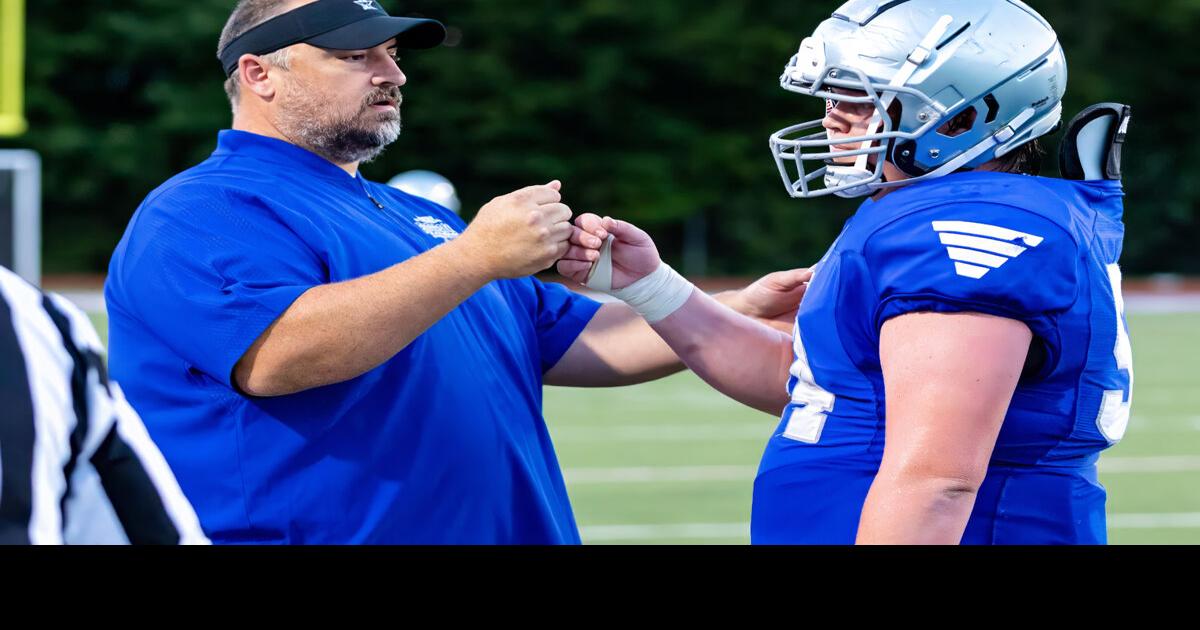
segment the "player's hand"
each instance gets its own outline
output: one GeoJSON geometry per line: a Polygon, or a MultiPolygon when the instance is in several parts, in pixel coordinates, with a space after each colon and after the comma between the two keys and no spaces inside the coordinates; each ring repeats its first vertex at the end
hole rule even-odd
{"type": "Polygon", "coordinates": [[[743,314],[763,320],[774,328],[786,331],[791,331],[800,304],[807,290],[812,274],[811,269],[794,269],[768,274],[737,293],[729,305],[743,314]]]}
{"type": "Polygon", "coordinates": [[[556,180],[546,185],[528,187],[494,199],[482,207],[467,229],[458,240],[469,249],[472,259],[484,265],[489,276],[496,279],[525,277],[548,268],[566,253],[570,245],[568,241],[574,229],[570,222],[572,212],[569,207],[561,202],[561,183],[556,180]]]}
{"type": "Polygon", "coordinates": [[[654,271],[662,263],[658,251],[652,240],[646,232],[627,222],[588,213],[579,216],[570,238],[570,247],[557,267],[560,274],[581,284],[586,282],[592,266],[599,258],[602,245],[610,234],[615,238],[612,247],[612,265],[613,269],[612,286],[613,290],[625,288],[654,271]]]}

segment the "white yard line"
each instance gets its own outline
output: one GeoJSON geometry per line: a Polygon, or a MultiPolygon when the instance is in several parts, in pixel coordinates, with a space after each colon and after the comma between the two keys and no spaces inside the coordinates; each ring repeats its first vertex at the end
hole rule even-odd
{"type": "MultiPolygon", "coordinates": [[[[718,441],[733,441],[757,443],[765,446],[776,426],[774,420],[770,424],[740,423],[613,425],[587,426],[557,426],[551,421],[551,434],[556,444],[609,444],[634,442],[679,443],[718,441]]],[[[1183,416],[1153,418],[1157,424],[1151,424],[1151,418],[1134,417],[1130,424],[1130,431],[1140,433],[1187,433],[1200,430],[1200,417],[1183,416]]],[[[630,401],[623,399],[614,401],[614,405],[625,404],[630,401]]],[[[1107,459],[1102,457],[1102,465],[1107,459]]]]}
{"type": "Polygon", "coordinates": [[[1191,513],[1151,513],[1139,514],[1131,513],[1110,515],[1108,521],[1108,529],[1187,529],[1200,528],[1200,511],[1191,513]]]}
{"type": "Polygon", "coordinates": [[[103,291],[75,290],[54,291],[61,295],[86,313],[104,313],[106,309],[103,291]]]}
{"type": "Polygon", "coordinates": [[[1102,474],[1151,473],[1190,472],[1200,471],[1200,456],[1158,456],[1136,457],[1106,457],[1102,455],[1099,462],[1099,469],[1102,474]]]}
{"type": "Polygon", "coordinates": [[[555,443],[585,443],[664,442],[728,441],[734,440],[759,442],[764,445],[770,438],[776,424],[773,420],[770,425],[762,426],[751,424],[709,424],[689,425],[685,424],[665,425],[575,427],[550,427],[555,443]]]}
{"type": "Polygon", "coordinates": [[[750,531],[749,523],[723,523],[717,524],[690,523],[666,525],[596,525],[581,527],[581,537],[585,543],[604,542],[674,540],[700,540],[739,539],[748,540],[750,531]]]}
{"type": "Polygon", "coordinates": [[[1191,313],[1200,312],[1200,295],[1182,294],[1177,295],[1127,294],[1125,298],[1125,305],[1128,313],[1141,314],[1184,313],[1191,313]]]}
{"type": "MultiPolygon", "coordinates": [[[[745,540],[749,538],[750,524],[746,522],[736,523],[692,523],[653,525],[596,525],[581,527],[581,537],[586,543],[677,540],[714,540],[737,539],[745,540]]],[[[1141,514],[1132,513],[1109,515],[1108,529],[1200,529],[1200,513],[1153,513],[1141,514]]]]}
{"type": "Polygon", "coordinates": [[[694,466],[692,467],[636,467],[614,468],[572,468],[564,472],[567,483],[571,485],[682,482],[721,481],[743,481],[748,484],[752,482],[757,472],[756,466],[694,466]]]}
{"type": "MultiPolygon", "coordinates": [[[[613,467],[569,468],[564,473],[567,482],[572,485],[660,483],[715,482],[752,482],[757,472],[756,466],[720,465],[707,466],[657,467],[613,467]]],[[[1200,456],[1160,456],[1156,457],[1102,457],[1100,461],[1100,472],[1105,475],[1130,474],[1194,472],[1200,471],[1200,456]]]]}

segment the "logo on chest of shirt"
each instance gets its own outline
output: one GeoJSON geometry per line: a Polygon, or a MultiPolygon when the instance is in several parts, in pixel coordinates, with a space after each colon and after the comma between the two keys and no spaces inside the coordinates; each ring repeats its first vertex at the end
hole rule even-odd
{"type": "Polygon", "coordinates": [[[432,216],[423,216],[414,218],[415,225],[430,236],[446,241],[451,240],[459,236],[459,232],[444,222],[432,216]]]}
{"type": "Polygon", "coordinates": [[[1020,256],[1031,248],[1035,248],[1044,241],[1042,237],[988,224],[958,221],[933,221],[933,229],[938,232],[942,244],[946,246],[950,258],[955,263],[957,275],[974,279],[981,279],[991,271],[1020,256]]]}

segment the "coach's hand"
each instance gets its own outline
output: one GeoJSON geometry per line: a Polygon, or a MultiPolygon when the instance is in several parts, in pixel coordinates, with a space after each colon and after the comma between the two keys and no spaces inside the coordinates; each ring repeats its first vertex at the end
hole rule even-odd
{"type": "Polygon", "coordinates": [[[653,241],[647,233],[630,223],[589,213],[579,216],[570,238],[571,246],[556,267],[560,274],[581,284],[586,283],[593,264],[600,259],[601,250],[606,239],[611,235],[614,239],[611,249],[612,275],[612,290],[623,289],[657,269],[662,260],[653,241]]]}
{"type": "Polygon", "coordinates": [[[545,185],[525,188],[494,199],[482,207],[467,229],[459,238],[459,246],[468,248],[471,259],[485,265],[489,277],[498,279],[524,277],[549,268],[568,251],[570,237],[574,229],[569,222],[573,212],[561,200],[561,183],[557,180],[545,185]]]}
{"type": "Polygon", "coordinates": [[[742,290],[724,296],[719,300],[741,313],[755,318],[778,330],[791,333],[799,306],[803,299],[812,276],[812,269],[793,269],[768,274],[742,290]]]}

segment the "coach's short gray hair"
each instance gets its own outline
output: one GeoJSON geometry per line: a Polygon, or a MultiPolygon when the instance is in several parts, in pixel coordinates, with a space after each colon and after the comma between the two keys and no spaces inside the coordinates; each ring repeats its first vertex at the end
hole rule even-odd
{"type": "MultiPolygon", "coordinates": [[[[239,0],[224,27],[220,36],[217,49],[219,55],[231,41],[259,25],[289,10],[295,0],[239,0]]],[[[240,92],[238,75],[234,73],[225,80],[224,89],[235,112],[240,92]]],[[[269,63],[285,70],[289,68],[290,58],[289,50],[285,48],[261,57],[269,63]]]]}

